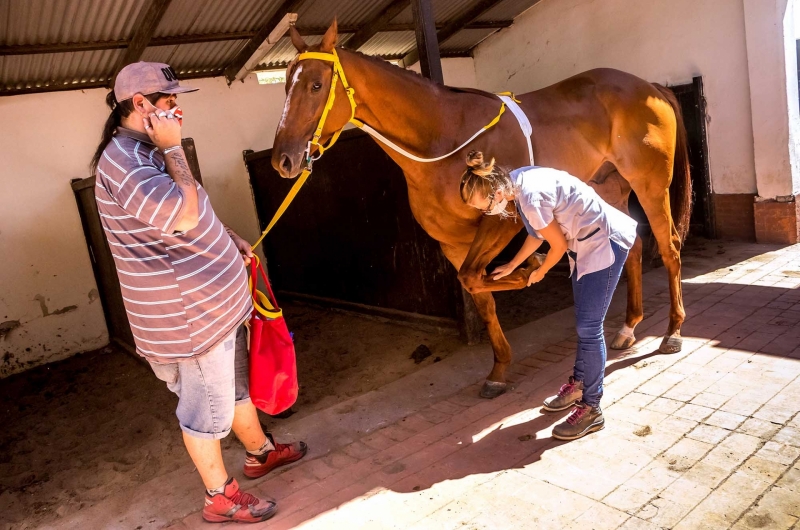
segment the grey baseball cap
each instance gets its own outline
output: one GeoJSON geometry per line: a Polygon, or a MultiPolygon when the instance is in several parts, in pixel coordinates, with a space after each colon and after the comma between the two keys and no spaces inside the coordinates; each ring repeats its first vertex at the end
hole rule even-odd
{"type": "Polygon", "coordinates": [[[137,93],[144,95],[154,94],[159,92],[169,94],[192,92],[200,89],[180,85],[177,75],[169,65],[163,63],[137,62],[125,66],[117,75],[114,86],[114,91],[117,101],[123,101],[131,98],[137,93]]]}

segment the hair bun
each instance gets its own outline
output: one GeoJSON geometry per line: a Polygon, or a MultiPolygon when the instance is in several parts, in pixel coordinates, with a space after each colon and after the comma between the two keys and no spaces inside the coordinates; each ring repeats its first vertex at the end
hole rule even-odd
{"type": "Polygon", "coordinates": [[[484,164],[484,157],[481,151],[472,150],[468,153],[467,158],[467,166],[474,168],[482,168],[484,164]]]}

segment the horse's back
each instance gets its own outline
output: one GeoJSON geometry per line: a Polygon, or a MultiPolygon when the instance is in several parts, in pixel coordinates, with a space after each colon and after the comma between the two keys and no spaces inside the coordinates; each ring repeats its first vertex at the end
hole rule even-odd
{"type": "Polygon", "coordinates": [[[540,89],[521,95],[521,98],[556,98],[573,103],[588,102],[594,98],[606,99],[611,98],[622,98],[644,94],[658,96],[659,92],[651,83],[630,73],[610,68],[598,68],[583,72],[540,89]]]}

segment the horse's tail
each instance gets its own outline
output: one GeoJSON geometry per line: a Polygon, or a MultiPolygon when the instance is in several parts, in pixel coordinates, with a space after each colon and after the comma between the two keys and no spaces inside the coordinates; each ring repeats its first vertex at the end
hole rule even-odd
{"type": "Polygon", "coordinates": [[[692,186],[688,153],[687,134],[679,103],[675,95],[670,89],[658,84],[654,83],[655,87],[670,104],[675,114],[677,128],[672,181],[669,188],[671,216],[682,243],[689,232],[692,207],[692,186]]]}

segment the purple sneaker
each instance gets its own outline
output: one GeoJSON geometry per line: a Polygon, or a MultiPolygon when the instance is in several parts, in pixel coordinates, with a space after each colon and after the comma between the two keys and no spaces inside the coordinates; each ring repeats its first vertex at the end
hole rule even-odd
{"type": "Polygon", "coordinates": [[[572,406],[582,399],[583,381],[576,381],[574,377],[570,376],[568,382],[561,387],[557,395],[549,397],[543,401],[543,409],[547,411],[556,412],[564,410],[572,406]]]}

